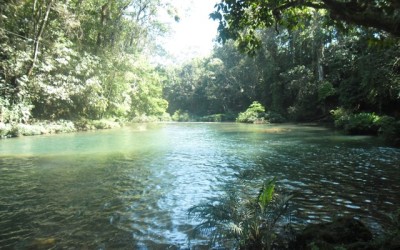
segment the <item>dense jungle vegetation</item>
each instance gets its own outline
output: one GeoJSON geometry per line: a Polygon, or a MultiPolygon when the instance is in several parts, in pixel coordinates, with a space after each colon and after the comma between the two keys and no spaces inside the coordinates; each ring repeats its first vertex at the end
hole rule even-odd
{"type": "Polygon", "coordinates": [[[265,110],[256,114],[270,122],[297,121],[334,121],[337,126],[352,134],[372,134],[381,133],[398,144],[400,95],[400,44],[399,39],[400,7],[396,1],[383,0],[369,1],[221,1],[210,16],[220,22],[218,43],[209,57],[194,59],[181,65],[156,65],[150,62],[150,58],[161,51],[156,42],[158,37],[168,33],[168,26],[159,19],[159,12],[165,12],[173,19],[179,19],[171,4],[161,0],[121,1],[99,0],[82,1],[30,0],[5,0],[0,5],[0,117],[2,136],[7,135],[6,126],[18,134],[17,124],[29,124],[35,121],[75,121],[75,127],[88,128],[87,121],[103,119],[148,121],[172,119],[182,121],[192,120],[213,121],[233,120],[256,100],[265,110]]]}

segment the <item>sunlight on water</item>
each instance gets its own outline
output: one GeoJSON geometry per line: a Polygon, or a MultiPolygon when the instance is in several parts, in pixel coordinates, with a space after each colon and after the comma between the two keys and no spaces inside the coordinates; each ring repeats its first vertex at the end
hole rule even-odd
{"type": "MultiPolygon", "coordinates": [[[[139,125],[114,130],[46,136],[25,137],[0,141],[0,248],[83,248],[94,249],[117,248],[159,249],[189,247],[188,236],[195,223],[187,218],[187,209],[208,198],[220,195],[226,185],[233,189],[238,176],[247,176],[260,181],[275,175],[284,189],[295,194],[292,205],[293,223],[298,224],[330,220],[334,216],[342,214],[355,214],[374,229],[379,230],[387,215],[400,205],[400,175],[397,168],[400,161],[400,150],[377,145],[368,137],[350,137],[341,135],[321,127],[284,125],[277,126],[233,124],[173,124],[139,125]]],[[[207,243],[198,241],[190,244],[203,245],[207,243]]]]}

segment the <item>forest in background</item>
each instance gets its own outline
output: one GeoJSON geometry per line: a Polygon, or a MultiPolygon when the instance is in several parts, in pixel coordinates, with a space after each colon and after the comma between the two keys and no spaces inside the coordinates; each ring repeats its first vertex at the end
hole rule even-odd
{"type": "Polygon", "coordinates": [[[163,75],[150,64],[149,56],[157,50],[156,38],[167,33],[168,27],[158,19],[160,10],[167,12],[173,18],[174,8],[165,1],[153,0],[143,0],[139,1],[125,0],[121,1],[95,0],[84,1],[78,0],[65,1],[47,0],[8,0],[0,2],[0,120],[4,123],[28,123],[34,119],[57,120],[64,119],[68,120],[114,118],[131,118],[145,114],[158,116],[164,114],[168,104],[162,95],[163,75]]]}
{"type": "MultiPolygon", "coordinates": [[[[322,121],[335,122],[337,126],[351,133],[377,133],[384,130],[388,138],[397,138],[400,133],[399,113],[400,101],[400,42],[395,30],[389,30],[383,26],[365,25],[346,20],[347,17],[332,18],[333,9],[324,9],[317,6],[279,6],[274,9],[272,4],[281,4],[286,1],[256,1],[250,6],[243,6],[249,2],[237,1],[221,1],[211,17],[220,21],[219,34],[220,43],[216,44],[210,57],[195,59],[182,65],[155,65],[150,62],[152,56],[161,51],[156,42],[158,37],[168,34],[168,26],[159,20],[159,13],[163,11],[173,19],[178,19],[173,6],[165,1],[155,0],[125,1],[97,0],[82,1],[30,0],[7,0],[0,3],[0,117],[2,136],[21,133],[21,124],[29,124],[39,121],[75,121],[75,126],[86,128],[89,120],[109,119],[113,120],[142,121],[169,120],[234,121],[239,113],[244,111],[256,100],[266,109],[261,115],[267,120],[273,122],[293,121],[297,122],[322,121]],[[264,2],[271,4],[263,7],[264,2]]],[[[394,24],[399,23],[399,7],[392,1],[367,1],[372,7],[372,2],[379,2],[379,9],[393,16],[394,24]]],[[[340,1],[314,1],[323,3],[340,1]]]]}

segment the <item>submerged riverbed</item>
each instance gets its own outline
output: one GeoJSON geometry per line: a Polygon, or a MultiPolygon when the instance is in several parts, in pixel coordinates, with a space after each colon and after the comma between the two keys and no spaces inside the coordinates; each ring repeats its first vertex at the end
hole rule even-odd
{"type": "Polygon", "coordinates": [[[284,190],[295,194],[292,203],[292,222],[299,225],[330,220],[334,216],[346,214],[356,215],[374,231],[379,232],[387,221],[387,214],[395,211],[400,205],[400,173],[399,168],[400,150],[383,146],[370,137],[349,137],[321,127],[309,126],[281,125],[277,126],[265,125],[190,123],[173,123],[169,124],[143,124],[111,130],[50,136],[40,136],[9,139],[0,141],[0,248],[12,248],[21,249],[39,246],[78,249],[166,249],[176,249],[207,244],[200,241],[188,243],[188,235],[196,223],[188,218],[187,209],[209,198],[221,195],[225,185],[232,187],[241,176],[252,176],[255,181],[277,177],[279,186],[284,190]]]}

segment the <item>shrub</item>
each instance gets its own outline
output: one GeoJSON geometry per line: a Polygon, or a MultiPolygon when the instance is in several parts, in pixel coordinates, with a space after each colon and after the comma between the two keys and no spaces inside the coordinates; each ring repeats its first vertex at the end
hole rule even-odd
{"type": "Polygon", "coordinates": [[[400,121],[395,121],[397,120],[393,117],[387,116],[382,116],[376,124],[380,127],[378,131],[379,135],[388,143],[395,146],[400,146],[400,121]]]}
{"type": "Polygon", "coordinates": [[[29,120],[31,116],[31,111],[33,107],[32,105],[25,103],[19,103],[15,105],[10,105],[9,100],[5,100],[0,97],[0,121],[7,123],[27,123],[29,120]]]}
{"type": "Polygon", "coordinates": [[[265,118],[268,122],[273,123],[282,123],[286,122],[286,118],[281,115],[281,114],[271,111],[270,111],[265,114],[265,118]]]}
{"type": "Polygon", "coordinates": [[[97,129],[110,129],[120,127],[120,124],[117,122],[109,120],[94,120],[93,122],[92,120],[93,126],[97,129]]]}
{"type": "Polygon", "coordinates": [[[346,133],[354,135],[363,135],[370,134],[377,135],[379,128],[379,123],[380,117],[374,113],[369,113],[365,112],[353,114],[339,107],[338,109],[331,111],[335,123],[335,127],[340,128],[338,129],[343,129],[346,133]]]}
{"type": "Polygon", "coordinates": [[[61,120],[56,122],[49,122],[47,121],[37,122],[33,124],[24,124],[20,123],[8,124],[0,123],[0,135],[2,138],[24,136],[28,136],[45,134],[64,133],[74,132],[77,130],[73,122],[64,120],[61,120]]]}
{"type": "Polygon", "coordinates": [[[182,122],[186,122],[190,121],[190,117],[187,111],[177,110],[176,110],[172,116],[172,120],[175,121],[182,122]]]}
{"type": "Polygon", "coordinates": [[[82,119],[75,121],[74,124],[68,124],[65,120],[64,124],[61,124],[61,132],[72,132],[67,130],[69,130],[75,128],[78,130],[83,130],[83,131],[99,129],[108,129],[120,127],[121,125],[118,121],[106,120],[107,119],[97,120],[82,119]]]}
{"type": "Polygon", "coordinates": [[[8,130],[9,132],[11,126],[10,124],[6,124],[2,122],[0,122],[0,137],[2,138],[7,137],[8,133],[8,130]]]}
{"type": "Polygon", "coordinates": [[[366,134],[379,135],[388,143],[395,146],[400,146],[400,122],[393,117],[389,116],[379,116],[374,113],[368,113],[364,112],[355,114],[353,114],[339,107],[338,109],[331,111],[335,123],[335,127],[342,129],[346,132],[353,135],[359,134],[363,135],[366,134]]]}
{"type": "Polygon", "coordinates": [[[162,113],[164,114],[160,116],[160,121],[163,122],[170,122],[172,119],[170,115],[171,114],[164,112],[166,113],[162,113]]]}
{"type": "Polygon", "coordinates": [[[171,121],[171,117],[168,113],[164,113],[161,115],[147,115],[143,114],[139,116],[134,117],[132,120],[132,122],[137,123],[148,123],[165,122],[169,122],[171,121]]]}
{"type": "Polygon", "coordinates": [[[334,110],[331,110],[330,112],[333,117],[335,127],[339,128],[340,129],[344,129],[345,125],[348,123],[349,119],[351,113],[348,111],[342,108],[338,108],[334,110]]]}
{"type": "Polygon", "coordinates": [[[158,122],[161,120],[156,116],[149,116],[142,114],[144,115],[137,116],[132,119],[132,122],[137,123],[153,123],[158,122]]]}
{"type": "Polygon", "coordinates": [[[223,116],[222,114],[214,114],[212,115],[204,116],[200,118],[200,121],[207,122],[222,122],[223,116]]]}
{"type": "Polygon", "coordinates": [[[82,118],[83,119],[80,119],[74,122],[75,126],[78,130],[86,131],[89,130],[93,130],[95,128],[93,124],[92,124],[90,120],[82,118]]]}
{"type": "Polygon", "coordinates": [[[378,122],[380,117],[374,113],[360,113],[356,114],[350,115],[348,122],[345,126],[344,128],[347,133],[352,134],[377,134],[378,132],[379,127],[377,123],[378,122]]]}
{"type": "Polygon", "coordinates": [[[259,102],[255,101],[254,101],[245,112],[243,112],[239,113],[237,118],[236,121],[238,122],[247,123],[251,123],[264,122],[265,108],[259,102]]]}

